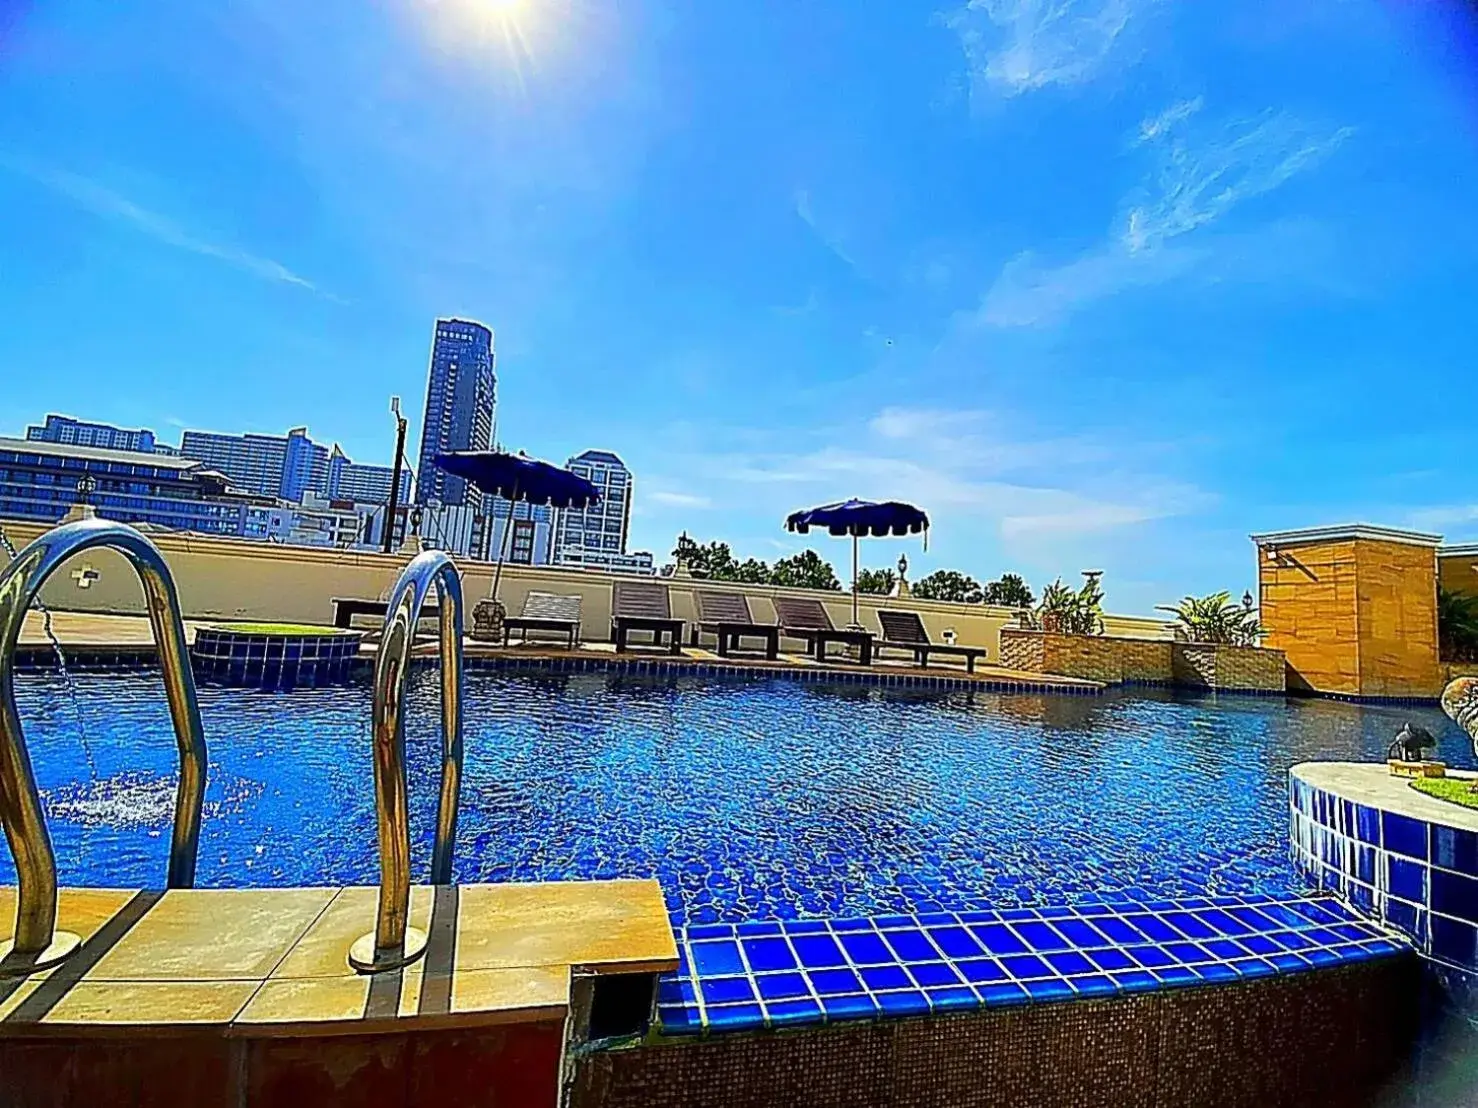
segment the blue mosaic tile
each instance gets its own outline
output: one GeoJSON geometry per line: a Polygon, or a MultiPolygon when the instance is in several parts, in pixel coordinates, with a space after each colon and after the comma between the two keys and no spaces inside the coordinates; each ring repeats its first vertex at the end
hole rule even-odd
{"type": "MultiPolygon", "coordinates": [[[[665,1034],[679,1035],[859,1019],[897,1018],[1010,1004],[1052,1002],[1187,985],[1204,985],[1390,955],[1408,948],[1328,897],[1279,900],[1263,896],[1140,902],[955,914],[935,912],[861,920],[801,921],[741,925],[731,930],[695,924],[679,928],[681,970],[659,984],[659,1018],[665,1034]]],[[[1478,929],[1454,930],[1448,920],[1442,932],[1443,949],[1457,955],[1478,945],[1478,929]]]]}
{"type": "Polygon", "coordinates": [[[1381,818],[1384,849],[1389,852],[1403,855],[1423,861],[1428,860],[1428,824],[1393,812],[1383,812],[1381,818]]]}

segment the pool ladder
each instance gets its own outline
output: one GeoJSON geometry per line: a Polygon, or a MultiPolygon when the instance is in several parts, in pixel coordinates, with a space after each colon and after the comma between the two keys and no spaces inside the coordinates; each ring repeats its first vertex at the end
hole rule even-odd
{"type": "MultiPolygon", "coordinates": [[[[149,539],[125,524],[94,518],[55,527],[21,550],[0,575],[0,821],[17,869],[18,893],[14,935],[0,943],[0,978],[28,975],[58,964],[81,946],[80,936],[56,928],[58,893],[56,861],[16,705],[13,681],[21,628],[28,608],[52,573],[67,559],[88,549],[109,548],[124,554],[142,581],[181,761],[166,887],[189,888],[194,883],[207,764],[207,751],[177,592],[166,561],[149,539]]],[[[443,758],[431,882],[440,885],[451,883],[462,766],[463,607],[460,580],[451,558],[439,551],[426,551],[407,565],[392,590],[374,669],[373,746],[380,880],[375,929],[352,944],[348,961],[358,972],[373,973],[406,965],[424,953],[427,933],[409,926],[409,836],[403,707],[417,624],[428,592],[435,585],[439,594],[443,758]]]]}
{"type": "Polygon", "coordinates": [[[207,763],[207,752],[177,593],[171,573],[158,549],[139,531],[120,523],[94,518],[54,527],[20,551],[0,575],[0,820],[17,869],[18,893],[14,935],[0,944],[0,978],[26,975],[56,965],[81,946],[80,936],[56,928],[58,897],[56,861],[16,705],[13,680],[20,633],[27,610],[47,580],[65,560],[87,549],[108,548],[123,554],[140,578],[156,643],[180,759],[167,882],[169,888],[190,888],[194,883],[207,763]]]}
{"type": "Polygon", "coordinates": [[[416,960],[425,951],[427,932],[409,925],[410,851],[403,711],[409,669],[422,607],[433,584],[438,591],[442,729],[442,766],[437,820],[430,877],[432,885],[451,884],[463,755],[462,717],[463,603],[460,580],[453,561],[442,551],[430,550],[415,557],[402,572],[391,593],[374,667],[373,748],[380,878],[375,929],[352,943],[349,964],[363,974],[395,969],[416,960]]]}

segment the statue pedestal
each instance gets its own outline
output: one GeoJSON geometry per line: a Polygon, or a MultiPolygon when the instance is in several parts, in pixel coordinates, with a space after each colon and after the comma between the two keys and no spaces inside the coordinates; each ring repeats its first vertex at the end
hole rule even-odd
{"type": "Polygon", "coordinates": [[[1441,778],[1446,776],[1446,766],[1444,762],[1432,761],[1410,762],[1391,758],[1388,762],[1389,769],[1392,776],[1412,778],[1441,778]]]}

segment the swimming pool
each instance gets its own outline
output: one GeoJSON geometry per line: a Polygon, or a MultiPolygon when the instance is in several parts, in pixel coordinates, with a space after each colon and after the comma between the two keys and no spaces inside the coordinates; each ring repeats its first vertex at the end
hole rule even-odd
{"type": "MultiPolygon", "coordinates": [[[[1409,717],[1441,736],[1440,756],[1457,766],[1473,763],[1464,738],[1436,709],[1245,697],[1193,698],[1152,690],[1087,697],[935,692],[789,681],[497,671],[467,674],[465,773],[455,876],[462,882],[651,876],[660,879],[675,919],[689,923],[922,913],[1292,891],[1300,886],[1288,862],[1286,768],[1309,758],[1381,758],[1392,733],[1409,717]]],[[[212,758],[196,884],[210,886],[372,883],[376,880],[367,683],[345,688],[268,693],[202,688],[199,696],[212,758]]],[[[157,673],[63,676],[42,670],[17,677],[20,708],[65,884],[159,885],[164,876],[173,793],[174,743],[157,673]]],[[[438,712],[435,673],[417,671],[407,712],[415,859],[424,875],[435,802],[438,712]]],[[[8,856],[0,859],[0,883],[14,880],[8,856]]]]}

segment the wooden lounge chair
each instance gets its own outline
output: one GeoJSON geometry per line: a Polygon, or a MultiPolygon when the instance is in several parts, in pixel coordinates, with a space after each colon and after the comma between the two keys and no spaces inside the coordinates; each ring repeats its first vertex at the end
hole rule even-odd
{"type": "Polygon", "coordinates": [[[787,636],[806,640],[810,651],[819,662],[826,659],[826,646],[833,642],[856,646],[859,651],[859,662],[864,665],[871,665],[873,634],[865,630],[855,629],[838,629],[833,625],[825,608],[819,600],[777,597],[775,601],[781,633],[787,636]]]}
{"type": "Polygon", "coordinates": [[[883,632],[883,639],[876,644],[878,649],[891,648],[911,651],[920,667],[927,666],[930,653],[961,657],[965,659],[967,673],[973,673],[976,659],[988,656],[984,648],[933,643],[921,619],[916,612],[883,610],[878,613],[883,632]]]}
{"type": "Polygon", "coordinates": [[[613,587],[612,621],[612,636],[617,652],[626,651],[629,635],[632,630],[651,632],[654,645],[661,646],[664,635],[670,637],[669,652],[677,655],[680,651],[684,621],[672,618],[668,586],[662,583],[646,581],[618,581],[613,587]]]}
{"type": "Polygon", "coordinates": [[[754,619],[747,596],[739,594],[707,590],[695,590],[699,621],[693,626],[691,644],[697,646],[700,632],[713,633],[718,639],[717,651],[720,656],[728,656],[730,650],[738,650],[740,638],[763,638],[765,642],[765,656],[769,661],[778,658],[779,640],[779,627],[774,624],[759,623],[754,619]]]}
{"type": "Polygon", "coordinates": [[[528,642],[528,632],[532,630],[562,632],[568,636],[568,648],[573,650],[578,643],[581,624],[581,597],[577,595],[561,595],[538,591],[531,591],[526,594],[521,615],[506,617],[503,624],[503,644],[508,645],[511,630],[518,629],[524,642],[528,642]]]}

